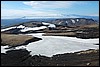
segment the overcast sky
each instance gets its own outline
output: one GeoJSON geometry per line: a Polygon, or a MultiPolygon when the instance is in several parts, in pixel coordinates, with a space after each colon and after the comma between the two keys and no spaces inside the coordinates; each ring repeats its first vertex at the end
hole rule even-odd
{"type": "Polygon", "coordinates": [[[1,17],[6,16],[60,16],[72,14],[84,15],[91,16],[99,16],[99,1],[1,1],[1,17]]]}

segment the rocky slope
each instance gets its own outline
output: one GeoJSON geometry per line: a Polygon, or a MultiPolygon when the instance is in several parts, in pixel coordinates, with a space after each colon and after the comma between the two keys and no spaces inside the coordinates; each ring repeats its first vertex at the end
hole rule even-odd
{"type": "Polygon", "coordinates": [[[46,34],[43,34],[43,36],[68,36],[80,38],[86,39],[93,38],[99,38],[99,25],[95,24],[91,24],[93,25],[85,25],[77,27],[70,28],[64,27],[60,27],[59,30],[45,30],[46,34]]]}
{"type": "Polygon", "coordinates": [[[99,66],[99,50],[97,49],[92,49],[85,51],[83,51],[72,53],[58,54],[51,57],[48,57],[40,55],[39,56],[37,55],[31,56],[29,51],[28,51],[24,49],[19,49],[21,50],[15,50],[7,51],[6,54],[2,53],[1,54],[1,66],[99,66]]]}
{"type": "Polygon", "coordinates": [[[1,45],[3,46],[8,45],[10,47],[14,47],[23,45],[27,45],[28,43],[38,41],[43,39],[35,37],[34,37],[26,35],[21,35],[9,34],[5,34],[1,33],[1,45]]]}
{"type": "MultiPolygon", "coordinates": [[[[37,24],[37,23],[36,24],[35,23],[33,25],[37,25],[37,27],[30,27],[30,24],[32,26],[32,23],[31,22],[27,24],[27,23],[23,25],[16,26],[16,28],[12,28],[13,29],[5,30],[5,31],[2,31],[2,33],[9,33],[10,34],[46,33],[46,34],[44,34],[45,36],[72,36],[73,37],[74,36],[74,37],[78,37],[78,38],[84,38],[84,39],[87,39],[87,38],[99,38],[99,25],[98,24],[86,24],[86,25],[82,25],[82,26],[74,26],[74,27],[68,27],[68,26],[65,26],[65,27],[62,25],[61,26],[52,27],[52,28],[48,27],[49,25],[45,25],[50,23],[46,23],[44,26],[43,24],[40,24],[40,23],[37,24]],[[22,27],[22,28],[19,28],[19,27],[22,27]],[[38,25],[39,24],[39,26],[38,25]],[[28,26],[28,27],[27,26],[28,26]],[[25,27],[25,28],[24,28],[25,27]],[[26,30],[26,31],[25,31],[26,30]]],[[[56,25],[56,24],[55,25],[56,25]]]]}

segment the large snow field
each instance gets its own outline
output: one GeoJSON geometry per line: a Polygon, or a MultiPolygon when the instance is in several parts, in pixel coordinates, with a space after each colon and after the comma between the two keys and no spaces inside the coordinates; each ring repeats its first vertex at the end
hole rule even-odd
{"type": "MultiPolygon", "coordinates": [[[[42,36],[43,33],[39,33],[35,34],[34,33],[30,34],[25,34],[27,35],[31,35],[37,37],[42,38],[42,40],[34,42],[29,43],[27,46],[21,46],[14,48],[17,49],[23,49],[24,48],[32,52],[29,54],[34,55],[40,55],[38,54],[43,55],[50,57],[57,54],[59,54],[68,53],[73,52],[71,53],[84,50],[93,49],[99,49],[99,46],[97,45],[93,45],[99,43],[99,38],[93,39],[82,39],[74,37],[68,37],[54,36],[42,36]]],[[[7,50],[5,49],[4,49],[3,45],[1,48],[1,53],[3,53],[7,50]]]]}

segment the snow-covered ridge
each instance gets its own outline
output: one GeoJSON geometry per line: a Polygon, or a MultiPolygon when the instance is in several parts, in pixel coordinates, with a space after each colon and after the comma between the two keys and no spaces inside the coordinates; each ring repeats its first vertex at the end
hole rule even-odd
{"type": "Polygon", "coordinates": [[[13,29],[20,28],[21,30],[19,31],[23,32],[30,31],[31,30],[35,30],[33,31],[38,30],[39,30],[47,28],[46,26],[36,27],[31,28],[33,27],[26,27],[22,25],[18,25],[20,26],[10,27],[5,29],[1,29],[1,32],[13,29]]]}
{"type": "Polygon", "coordinates": [[[1,28],[1,32],[6,31],[11,29],[15,29],[17,27],[8,27],[10,28],[2,29],[1,28]]]}
{"type": "Polygon", "coordinates": [[[19,30],[22,32],[30,31],[31,30],[36,31],[34,30],[39,30],[47,28],[46,26],[42,26],[40,27],[32,27],[34,28],[27,27],[23,28],[25,29],[19,30]]]}
{"type": "Polygon", "coordinates": [[[15,26],[16,27],[11,27],[3,29],[1,29],[1,32],[13,29],[20,28],[21,29],[20,32],[32,31],[30,30],[35,31],[45,29],[49,27],[53,28],[57,27],[53,24],[47,23],[46,22],[42,22],[43,26],[37,27],[27,27],[23,25],[15,26]],[[47,25],[49,26],[44,26],[47,25]]]}

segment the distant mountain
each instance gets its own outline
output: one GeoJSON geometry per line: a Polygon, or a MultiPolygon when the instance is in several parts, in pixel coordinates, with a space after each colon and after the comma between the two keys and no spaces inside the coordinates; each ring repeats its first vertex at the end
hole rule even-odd
{"type": "Polygon", "coordinates": [[[68,14],[62,14],[58,16],[33,16],[35,15],[31,16],[23,16],[17,17],[19,16],[5,16],[0,19],[52,19],[50,18],[55,19],[60,18],[58,19],[63,18],[82,18],[91,19],[95,20],[99,22],[99,16],[88,16],[82,15],[72,14],[66,15],[68,14]]]}
{"type": "Polygon", "coordinates": [[[99,16],[87,16],[83,15],[71,14],[68,15],[62,14],[64,17],[69,18],[83,18],[92,19],[98,21],[99,21],[99,16]]]}
{"type": "Polygon", "coordinates": [[[36,17],[38,16],[34,17],[36,16],[24,16],[19,19],[28,19],[37,18],[41,19],[48,18],[57,18],[55,19],[59,18],[82,18],[91,19],[95,20],[99,22],[99,16],[87,16],[83,15],[71,14],[67,15],[63,14],[62,13],[60,17],[59,16],[57,17],[52,17],[46,16],[42,16],[36,17]]]}
{"type": "Polygon", "coordinates": [[[64,19],[57,19],[51,22],[52,23],[58,26],[80,26],[93,24],[98,24],[98,22],[96,20],[84,18],[66,18],[64,19]]]}
{"type": "Polygon", "coordinates": [[[9,16],[4,16],[3,20],[1,17],[1,23],[2,27],[7,26],[14,24],[16,24],[24,22],[35,21],[39,21],[39,22],[43,21],[48,22],[52,22],[53,20],[53,24],[54,23],[58,25],[61,24],[62,26],[62,22],[65,27],[66,25],[66,24],[70,26],[71,25],[79,25],[92,23],[92,22],[100,24],[99,23],[99,16],[88,16],[73,14],[68,14],[70,15],[65,14],[61,14],[61,16],[59,17],[51,17],[51,18],[48,16],[38,16],[40,17],[36,16],[37,17],[33,16],[23,16],[17,17],[19,16],[15,17],[17,16],[11,16],[7,17],[9,16]],[[61,19],[66,19],[66,21],[62,20],[64,22],[55,21],[56,19],[60,20],[61,19]],[[86,19],[90,19],[91,20],[86,20],[86,19]],[[74,19],[71,19],[72,18],[74,19]],[[82,19],[83,18],[85,19],[82,19]],[[68,21],[68,19],[69,19],[69,20],[68,21]],[[93,20],[92,21],[92,19],[93,19],[93,20]],[[78,20],[79,20],[79,21],[78,22],[78,20]],[[83,22],[83,20],[84,20],[84,21],[83,22]],[[88,22],[87,23],[87,21],[88,21],[88,22]],[[91,21],[91,22],[90,23],[90,21],[91,21]],[[58,23],[56,23],[56,22],[57,22],[58,23]],[[68,22],[68,23],[67,24],[67,22],[68,22]]]}

